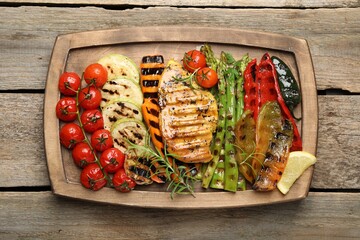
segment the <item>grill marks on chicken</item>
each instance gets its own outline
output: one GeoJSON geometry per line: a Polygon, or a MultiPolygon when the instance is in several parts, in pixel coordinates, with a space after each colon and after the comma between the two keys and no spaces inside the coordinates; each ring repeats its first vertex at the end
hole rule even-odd
{"type": "Polygon", "coordinates": [[[186,85],[184,81],[178,79],[183,79],[189,76],[187,71],[183,69],[180,63],[171,60],[165,69],[159,84],[159,104],[161,108],[160,117],[160,127],[168,152],[175,155],[178,160],[188,163],[203,162],[208,162],[213,158],[210,150],[210,146],[212,138],[212,133],[215,131],[218,117],[217,104],[212,94],[207,91],[194,89],[186,85]]]}

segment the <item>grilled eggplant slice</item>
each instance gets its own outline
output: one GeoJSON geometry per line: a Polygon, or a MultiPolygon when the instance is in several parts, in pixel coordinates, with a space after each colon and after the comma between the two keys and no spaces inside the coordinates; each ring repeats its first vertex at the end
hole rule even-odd
{"type": "Polygon", "coordinates": [[[139,71],[137,65],[129,58],[123,55],[119,54],[110,54],[100,59],[98,62],[99,63],[105,67],[108,71],[108,81],[119,78],[120,77],[125,77],[131,79],[132,79],[136,82],[139,83],[140,76],[139,75],[139,71]]]}
{"type": "Polygon", "coordinates": [[[125,161],[124,164],[124,168],[127,175],[131,178],[139,185],[147,185],[152,183],[151,176],[152,175],[150,167],[151,167],[151,163],[148,159],[144,158],[139,158],[136,156],[128,156],[125,161]]]}
{"type": "Polygon", "coordinates": [[[102,109],[106,105],[111,101],[120,98],[128,98],[132,99],[135,103],[136,104],[140,106],[142,104],[143,100],[143,95],[140,87],[138,83],[135,82],[130,79],[124,78],[119,78],[111,80],[110,80],[106,82],[101,91],[102,95],[102,100],[100,106],[102,109]]]}
{"type": "Polygon", "coordinates": [[[128,118],[132,118],[137,119],[141,121],[143,119],[140,107],[135,103],[131,100],[127,98],[118,98],[120,99],[115,99],[111,101],[105,106],[103,107],[102,111],[104,122],[104,127],[105,129],[110,131],[112,125],[116,122],[121,119],[128,118]]]}

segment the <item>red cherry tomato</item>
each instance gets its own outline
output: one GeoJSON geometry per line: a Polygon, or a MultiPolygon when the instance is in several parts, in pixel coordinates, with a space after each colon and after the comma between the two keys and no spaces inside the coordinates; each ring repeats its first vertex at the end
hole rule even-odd
{"type": "Polygon", "coordinates": [[[83,168],[92,163],[94,163],[95,159],[94,155],[91,150],[90,146],[86,143],[85,142],[81,142],[77,144],[76,144],[73,150],[72,151],[72,157],[74,162],[78,167],[83,168]]]}
{"type": "Polygon", "coordinates": [[[105,180],[104,175],[100,168],[96,163],[92,163],[85,167],[82,171],[80,177],[81,184],[86,188],[96,191],[99,190],[104,187],[107,183],[106,178],[105,180]]]}
{"type": "Polygon", "coordinates": [[[136,183],[134,180],[127,176],[124,169],[121,169],[115,173],[112,179],[113,185],[116,190],[124,193],[129,192],[135,188],[136,184],[136,183]]]}
{"type": "Polygon", "coordinates": [[[99,129],[94,132],[91,137],[91,144],[94,149],[100,152],[102,152],[112,147],[113,145],[113,140],[109,131],[104,129],[99,129]]]}
{"type": "Polygon", "coordinates": [[[77,73],[73,72],[65,72],[59,77],[58,87],[61,93],[67,96],[75,96],[80,86],[81,82],[80,78],[77,73]]]}
{"type": "Polygon", "coordinates": [[[60,141],[63,146],[70,149],[73,149],[76,144],[83,141],[84,140],[84,136],[80,126],[74,123],[66,123],[60,130],[60,141]]]}
{"type": "Polygon", "coordinates": [[[114,173],[116,172],[123,167],[125,156],[119,149],[115,148],[109,148],[102,153],[100,157],[100,162],[106,172],[110,173],[114,173]]]}
{"type": "Polygon", "coordinates": [[[88,86],[80,90],[78,99],[79,101],[80,106],[85,109],[95,109],[99,107],[100,106],[101,98],[101,94],[100,90],[93,86],[88,86]]]}
{"type": "Polygon", "coordinates": [[[96,87],[101,88],[107,81],[108,77],[108,73],[106,68],[102,65],[98,63],[96,63],[88,65],[84,72],[84,78],[87,84],[94,84],[96,87]]]}
{"type": "Polygon", "coordinates": [[[206,67],[206,59],[204,54],[197,50],[191,50],[184,54],[183,61],[183,65],[185,69],[192,73],[193,72],[197,69],[200,69],[206,67]]]}
{"type": "Polygon", "coordinates": [[[218,77],[216,72],[213,69],[207,67],[200,69],[196,74],[196,79],[199,85],[203,87],[204,88],[210,88],[216,85],[218,81],[218,77]]]}
{"type": "Polygon", "coordinates": [[[77,117],[77,111],[76,100],[70,97],[62,97],[58,102],[56,106],[56,115],[59,119],[63,121],[68,122],[74,121],[77,117]]]}
{"type": "Polygon", "coordinates": [[[89,133],[92,133],[99,129],[103,128],[104,124],[103,116],[102,115],[100,110],[96,109],[92,109],[90,110],[86,110],[82,113],[80,118],[83,125],[84,130],[89,133]]]}

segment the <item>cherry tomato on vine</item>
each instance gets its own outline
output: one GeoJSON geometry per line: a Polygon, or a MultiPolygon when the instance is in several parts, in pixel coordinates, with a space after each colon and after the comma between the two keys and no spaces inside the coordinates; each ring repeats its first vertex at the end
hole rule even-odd
{"type": "Polygon", "coordinates": [[[60,141],[63,146],[70,149],[73,149],[76,144],[83,141],[84,139],[84,135],[80,126],[74,123],[66,123],[60,130],[60,141]]]}
{"type": "Polygon", "coordinates": [[[78,167],[83,168],[92,163],[94,163],[95,159],[94,155],[91,150],[90,146],[86,143],[85,142],[81,142],[77,144],[76,144],[72,151],[72,157],[74,162],[78,167]]]}
{"type": "Polygon", "coordinates": [[[100,190],[102,188],[107,184],[107,180],[104,177],[104,175],[100,168],[96,163],[92,163],[85,167],[82,171],[80,177],[81,184],[86,188],[90,189],[94,191],[100,190]]]}
{"type": "Polygon", "coordinates": [[[78,74],[74,72],[65,72],[60,76],[58,84],[59,91],[64,95],[69,96],[75,96],[80,86],[81,82],[80,78],[78,74]]]}
{"type": "Polygon", "coordinates": [[[115,173],[112,179],[113,185],[116,190],[124,193],[129,192],[135,188],[136,184],[136,183],[134,180],[127,176],[124,169],[121,169],[115,173]]]}
{"type": "Polygon", "coordinates": [[[94,149],[100,152],[102,152],[112,147],[113,145],[113,140],[109,131],[104,129],[99,129],[94,132],[91,137],[91,144],[94,149]]]}
{"type": "Polygon", "coordinates": [[[85,71],[84,72],[84,78],[86,83],[89,84],[94,84],[96,87],[101,88],[107,81],[108,77],[108,73],[106,68],[102,65],[98,63],[93,63],[86,67],[85,71]]]}
{"type": "Polygon", "coordinates": [[[201,69],[196,73],[196,79],[198,84],[204,88],[210,88],[216,85],[218,81],[218,77],[216,72],[213,69],[206,67],[201,69]]]}
{"type": "Polygon", "coordinates": [[[77,111],[76,100],[70,97],[62,97],[58,102],[56,106],[56,115],[59,119],[63,121],[68,122],[74,121],[77,117],[77,111]]]}
{"type": "Polygon", "coordinates": [[[100,157],[100,162],[106,172],[110,173],[114,173],[118,171],[118,170],[122,168],[125,160],[125,156],[119,149],[115,148],[109,148],[102,153],[100,157]]]}
{"type": "Polygon", "coordinates": [[[99,107],[100,106],[101,98],[101,94],[100,90],[93,86],[88,86],[80,90],[78,99],[79,103],[80,106],[85,109],[95,109],[99,107]]]}
{"type": "Polygon", "coordinates": [[[103,116],[102,115],[100,110],[96,109],[92,109],[90,110],[86,110],[82,113],[80,118],[83,125],[84,130],[89,133],[92,133],[99,129],[103,128],[104,124],[103,116]]]}
{"type": "Polygon", "coordinates": [[[206,67],[206,59],[204,54],[197,50],[191,50],[184,54],[182,61],[183,61],[183,65],[185,69],[192,73],[197,69],[203,68],[206,67]]]}

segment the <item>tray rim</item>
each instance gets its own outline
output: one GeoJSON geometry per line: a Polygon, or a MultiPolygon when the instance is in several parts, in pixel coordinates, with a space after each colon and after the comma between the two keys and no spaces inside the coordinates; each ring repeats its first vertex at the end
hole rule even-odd
{"type": "Polygon", "coordinates": [[[318,113],[316,83],[310,51],[307,40],[279,34],[238,29],[203,27],[167,26],[165,27],[141,27],[121,28],[80,32],[58,35],[55,41],[48,69],[45,91],[44,108],[44,138],[46,158],[52,191],[56,195],[72,198],[111,204],[142,207],[157,208],[182,209],[241,207],[270,204],[300,200],[307,197],[313,173],[314,166],[310,167],[299,179],[296,188],[284,196],[278,191],[274,191],[266,193],[260,193],[250,190],[235,193],[223,192],[195,192],[196,199],[191,196],[178,195],[172,200],[168,192],[153,192],[136,190],[128,194],[122,194],[107,188],[97,192],[90,191],[77,184],[69,183],[65,175],[63,162],[61,158],[61,149],[58,132],[50,129],[59,129],[59,122],[52,110],[59,98],[60,94],[51,79],[56,79],[65,68],[69,54],[72,49],[120,44],[155,42],[201,42],[236,45],[284,51],[292,53],[295,58],[298,71],[301,91],[307,93],[307,97],[302,99],[302,126],[301,130],[303,138],[313,139],[312,143],[304,142],[303,149],[315,155],[317,146],[318,113]],[[213,32],[211,41],[201,34],[195,34],[204,31],[213,32]],[[222,202],[210,200],[215,194],[222,202]],[[253,202],[247,202],[242,198],[254,198],[253,202]],[[153,201],[147,202],[138,201],[145,198],[153,201]],[[246,33],[247,38],[240,38],[246,33]],[[226,39],[222,38],[223,34],[227,35],[226,39]],[[141,32],[141,35],[131,34],[141,32]],[[102,36],[94,38],[93,35],[102,36]],[[124,32],[129,33],[124,36],[124,32]]]}

